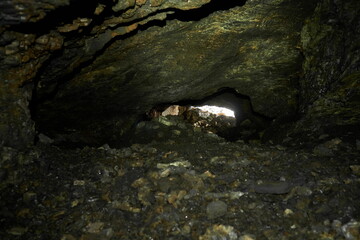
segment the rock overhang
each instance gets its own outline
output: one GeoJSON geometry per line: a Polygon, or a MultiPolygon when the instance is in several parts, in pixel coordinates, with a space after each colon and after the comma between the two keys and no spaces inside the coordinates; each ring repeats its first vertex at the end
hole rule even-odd
{"type": "MultiPolygon", "coordinates": [[[[77,1],[70,2],[53,0],[41,18],[26,18],[19,22],[6,22],[0,29],[4,33],[2,44],[9,55],[4,59],[2,72],[7,80],[18,86],[26,86],[13,96],[23,95],[24,100],[31,98],[30,107],[38,132],[52,133],[56,134],[66,129],[97,138],[101,138],[100,143],[112,132],[121,138],[139,116],[160,103],[170,103],[185,100],[197,100],[212,94],[222,87],[230,87],[251,98],[254,110],[268,117],[275,118],[296,114],[298,107],[298,81],[301,76],[302,51],[300,47],[300,32],[306,17],[311,15],[317,3],[313,1],[275,0],[265,4],[261,1],[232,1],[225,4],[218,0],[180,1],[119,1],[115,3],[108,1],[94,1],[82,12],[81,3],[77,1]]],[[[32,14],[40,13],[42,6],[47,1],[39,1],[32,9],[32,14]]],[[[11,113],[6,113],[4,118],[14,122],[11,113]]],[[[24,134],[30,130],[28,121],[24,134]]],[[[25,125],[18,121],[15,125],[25,125]]]]}
{"type": "MultiPolygon", "coordinates": [[[[297,109],[297,83],[301,70],[301,54],[298,48],[300,30],[306,14],[301,11],[308,6],[308,2],[299,8],[299,2],[291,8],[290,1],[282,1],[273,5],[262,5],[255,1],[251,1],[242,6],[232,8],[226,11],[215,12],[198,21],[181,21],[174,19],[160,27],[155,26],[128,37],[112,42],[86,66],[81,69],[57,88],[57,92],[47,101],[39,103],[37,119],[41,130],[54,132],[65,129],[83,129],[111,119],[126,129],[131,125],[124,117],[132,121],[139,115],[147,111],[157,104],[175,102],[187,99],[200,99],[212,94],[222,87],[231,87],[243,94],[251,97],[254,108],[257,112],[272,118],[295,114],[297,109]],[[292,11],[291,21],[289,21],[289,10],[292,11]]],[[[40,79],[40,83],[48,84],[46,79],[40,79]]],[[[89,40],[88,44],[93,44],[97,40],[89,40]]],[[[38,94],[42,95],[42,89],[38,89],[38,94]]]]}

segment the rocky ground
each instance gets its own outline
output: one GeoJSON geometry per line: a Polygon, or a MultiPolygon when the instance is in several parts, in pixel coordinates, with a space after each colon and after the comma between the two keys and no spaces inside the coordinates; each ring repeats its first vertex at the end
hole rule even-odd
{"type": "Polygon", "coordinates": [[[229,142],[215,134],[205,131],[174,116],[167,116],[139,123],[130,147],[115,149],[107,145],[97,148],[87,148],[67,149],[39,142],[35,148],[24,153],[11,148],[3,148],[1,152],[0,189],[0,239],[59,239],[63,240],[122,239],[198,239],[204,240],[299,239],[360,239],[360,157],[359,144],[336,138],[328,139],[324,136],[323,143],[311,148],[287,147],[278,145],[260,144],[257,140],[229,142]]]}

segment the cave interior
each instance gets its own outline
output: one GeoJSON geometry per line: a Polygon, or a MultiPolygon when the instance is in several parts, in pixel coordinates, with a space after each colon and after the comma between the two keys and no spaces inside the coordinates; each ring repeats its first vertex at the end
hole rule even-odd
{"type": "Polygon", "coordinates": [[[79,0],[31,0],[27,1],[1,1],[0,10],[0,239],[59,239],[64,240],[111,239],[249,239],[360,239],[360,14],[360,2],[356,0],[232,0],[93,0],[84,2],[79,0]],[[202,106],[222,107],[221,112],[212,112],[202,106]]]}

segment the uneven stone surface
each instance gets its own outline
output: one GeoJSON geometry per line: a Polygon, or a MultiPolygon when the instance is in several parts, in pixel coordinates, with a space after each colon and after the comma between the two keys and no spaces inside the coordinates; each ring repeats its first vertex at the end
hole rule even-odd
{"type": "Polygon", "coordinates": [[[70,0],[36,0],[38,1],[31,0],[27,1],[15,0],[5,0],[0,2],[0,6],[1,10],[0,15],[0,25],[8,25],[6,24],[12,25],[29,22],[36,22],[43,19],[50,12],[56,9],[56,8],[65,6],[69,5],[70,0]]]}
{"type": "Polygon", "coordinates": [[[166,239],[235,240],[276,239],[353,240],[360,239],[360,86],[359,82],[360,4],[358,0],[267,0],[228,1],[214,0],[91,0],[86,2],[78,0],[5,0],[0,2],[0,239],[52,239],[71,240],[166,239]],[[241,111],[247,114],[247,119],[238,119],[190,110],[188,105],[225,87],[247,100],[241,111]],[[260,130],[257,125],[257,117],[267,123],[260,130]],[[174,102],[182,107],[167,110],[174,102]]]}
{"type": "MultiPolygon", "coordinates": [[[[297,107],[295,86],[300,70],[300,53],[298,47],[302,20],[312,5],[286,3],[282,1],[264,5],[251,0],[243,6],[220,12],[214,13],[203,19],[187,22],[175,20],[166,22],[165,26],[152,28],[121,41],[114,42],[88,67],[84,68],[70,81],[61,87],[54,99],[39,106],[39,123],[48,129],[47,122],[51,123],[53,129],[76,128],[85,121],[107,121],[96,116],[105,116],[121,125],[125,114],[132,115],[144,113],[156,104],[204,97],[213,93],[218,89],[225,86],[234,88],[243,94],[250,96],[255,111],[270,117],[291,115],[295,113],[297,107]],[[290,12],[292,21],[288,21],[290,12]],[[56,115],[60,110],[61,116],[56,115]]],[[[195,20],[194,15],[185,20],[195,20]]],[[[111,132],[118,132],[112,128],[111,132]]],[[[95,124],[90,124],[92,129],[95,124]]]]}
{"type": "Polygon", "coordinates": [[[74,1],[70,2],[65,0],[37,1],[1,1],[0,6],[0,75],[1,79],[0,86],[0,102],[1,110],[0,127],[1,145],[23,148],[33,144],[35,133],[29,112],[29,105],[32,112],[32,119],[36,113],[36,103],[53,95],[60,83],[70,79],[74,72],[93,59],[112,41],[137,29],[150,21],[165,19],[167,15],[177,9],[186,10],[196,8],[209,2],[208,0],[188,1],[139,1],[134,5],[129,5],[122,11],[116,7],[119,3],[112,9],[114,3],[110,1],[87,1],[85,6],[81,1],[74,1]],[[41,88],[46,90],[45,96],[39,94],[41,88]],[[49,87],[44,82],[56,82],[49,87]]]}
{"type": "Polygon", "coordinates": [[[280,146],[261,145],[255,142],[246,145],[243,141],[230,143],[215,135],[201,130],[181,121],[165,117],[170,126],[160,123],[157,133],[178,130],[178,134],[158,136],[149,144],[134,144],[130,147],[117,149],[105,145],[99,148],[88,147],[69,150],[42,144],[28,152],[21,152],[11,148],[3,148],[1,157],[0,212],[0,239],[113,239],[254,239],[338,239],[360,239],[359,175],[353,169],[360,164],[359,151],[356,146],[334,139],[331,144],[324,143],[322,148],[334,154],[326,157],[318,151],[310,148],[297,150],[280,146]],[[278,189],[286,186],[286,192],[278,189]]]}
{"type": "Polygon", "coordinates": [[[345,136],[354,143],[360,134],[360,61],[359,57],[360,19],[358,12],[360,6],[358,1],[322,1],[317,7],[312,17],[308,19],[301,33],[301,41],[305,59],[303,65],[304,76],[300,80],[300,121],[285,125],[283,121],[275,121],[273,129],[269,129],[269,135],[277,135],[278,137],[273,138],[274,142],[281,142],[300,139],[299,144],[312,144],[324,138],[333,138],[341,135],[345,136]]]}
{"type": "MultiPolygon", "coordinates": [[[[360,18],[358,11],[360,4],[358,1],[324,1],[317,6],[311,18],[308,19],[302,30],[301,35],[302,48],[305,56],[305,60],[303,64],[304,73],[305,75],[301,82],[302,100],[303,107],[305,107],[332,91],[333,93],[345,91],[343,89],[338,90],[339,87],[349,87],[349,82],[355,84],[350,88],[355,88],[352,97],[357,96],[359,89],[359,58],[360,18]],[[353,78],[352,80],[346,78],[353,78]]],[[[343,99],[344,102],[349,101],[355,101],[348,99],[343,99]]],[[[345,94],[341,97],[351,97],[345,94]]]]}
{"type": "Polygon", "coordinates": [[[211,94],[221,87],[231,87],[250,97],[255,111],[269,117],[278,119],[268,134],[274,142],[283,142],[288,136],[295,138],[299,135],[315,135],[312,141],[334,127],[340,132],[356,129],[359,121],[358,102],[358,41],[351,41],[359,38],[359,18],[357,14],[360,4],[356,1],[272,1],[264,4],[260,1],[236,1],[225,4],[217,1],[118,1],[113,3],[92,1],[85,7],[78,1],[54,1],[31,2],[2,1],[0,50],[1,102],[0,143],[5,146],[20,147],[31,146],[35,135],[34,125],[30,117],[37,122],[37,130],[51,136],[62,134],[83,144],[100,145],[106,142],[119,145],[124,143],[129,131],[140,116],[157,104],[188,99],[198,99],[211,94]],[[297,117],[298,109],[304,118],[297,124],[284,125],[284,123],[297,117]]]}

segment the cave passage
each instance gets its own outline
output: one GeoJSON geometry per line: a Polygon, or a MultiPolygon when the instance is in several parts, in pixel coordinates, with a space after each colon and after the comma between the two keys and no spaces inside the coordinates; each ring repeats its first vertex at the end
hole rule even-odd
{"type": "Polygon", "coordinates": [[[359,52],[360,26],[360,0],[354,0],[126,0],[7,0],[0,3],[0,239],[122,240],[126,239],[247,240],[267,239],[352,240],[360,239],[360,64],[359,52]],[[215,108],[227,109],[212,113],[215,108]]]}
{"type": "Polygon", "coordinates": [[[229,141],[235,141],[241,139],[247,140],[252,139],[256,139],[260,140],[261,132],[265,130],[271,123],[271,119],[253,111],[250,98],[240,94],[234,89],[225,87],[218,90],[217,92],[199,100],[193,100],[181,101],[176,103],[160,104],[154,107],[145,114],[147,120],[163,121],[167,118],[173,118],[177,117],[182,120],[204,131],[214,133],[221,137],[222,137],[229,141]]]}

